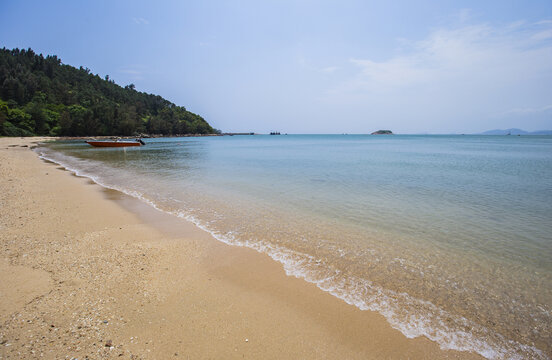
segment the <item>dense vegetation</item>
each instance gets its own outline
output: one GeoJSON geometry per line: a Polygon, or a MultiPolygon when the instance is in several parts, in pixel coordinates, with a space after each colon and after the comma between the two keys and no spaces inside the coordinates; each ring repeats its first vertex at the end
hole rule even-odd
{"type": "Polygon", "coordinates": [[[158,96],[137,91],[133,84],[123,87],[116,84],[106,76],[104,80],[98,75],[92,74],[88,68],[77,68],[63,64],[57,56],[44,57],[30,49],[24,50],[2,48],[0,52],[0,135],[15,136],[49,135],[54,136],[119,135],[136,135],[142,133],[167,135],[182,134],[206,134],[216,132],[203,118],[158,96]]]}

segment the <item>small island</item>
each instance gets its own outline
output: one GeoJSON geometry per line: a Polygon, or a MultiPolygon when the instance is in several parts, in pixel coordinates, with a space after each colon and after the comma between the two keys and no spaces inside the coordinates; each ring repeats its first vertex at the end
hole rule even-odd
{"type": "Polygon", "coordinates": [[[371,135],[393,135],[393,132],[390,130],[377,130],[379,131],[372,132],[371,135]]]}

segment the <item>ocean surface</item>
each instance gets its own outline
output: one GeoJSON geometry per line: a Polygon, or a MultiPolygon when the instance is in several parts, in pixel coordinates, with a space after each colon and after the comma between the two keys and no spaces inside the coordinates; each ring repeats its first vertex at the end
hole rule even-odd
{"type": "Polygon", "coordinates": [[[98,183],[138,198],[161,210],[193,222],[225,243],[253,248],[282,263],[288,275],[302,278],[358,308],[382,313],[391,325],[408,337],[426,336],[444,348],[476,352],[490,359],[546,359],[552,357],[552,136],[452,136],[286,135],[146,139],[147,146],[132,148],[93,148],[82,141],[59,142],[35,149],[42,156],[98,183]]]}

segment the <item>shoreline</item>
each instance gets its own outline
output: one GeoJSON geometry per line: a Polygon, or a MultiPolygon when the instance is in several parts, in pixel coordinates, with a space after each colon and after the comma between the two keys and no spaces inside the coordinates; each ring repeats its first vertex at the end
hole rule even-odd
{"type": "Polygon", "coordinates": [[[0,176],[1,204],[6,214],[0,223],[1,267],[14,281],[2,280],[0,355],[7,358],[33,358],[43,354],[45,358],[81,357],[164,358],[416,358],[482,358],[472,353],[440,350],[438,345],[425,338],[408,339],[397,330],[393,329],[381,315],[349,305],[303,280],[286,276],[281,264],[254,250],[226,245],[189,222],[161,212],[142,202],[114,190],[105,189],[89,180],[61,170],[59,165],[40,160],[36,153],[28,151],[35,138],[1,138],[0,143],[0,159],[4,170],[0,176]],[[36,284],[29,289],[24,286],[29,283],[36,284]]]}

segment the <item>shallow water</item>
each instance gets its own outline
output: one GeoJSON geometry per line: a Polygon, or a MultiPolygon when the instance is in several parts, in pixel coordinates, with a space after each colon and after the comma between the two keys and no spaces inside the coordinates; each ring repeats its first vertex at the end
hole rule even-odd
{"type": "Polygon", "coordinates": [[[36,149],[43,156],[99,183],[137,197],[162,210],[192,221],[227,243],[254,248],[283,263],[287,273],[315,283],[322,289],[358,307],[381,312],[391,325],[410,337],[425,336],[439,343],[442,348],[475,351],[489,358],[550,358],[552,350],[552,136],[432,136],[284,135],[149,139],[147,146],[127,149],[92,148],[83,142],[60,142],[36,149]]]}

